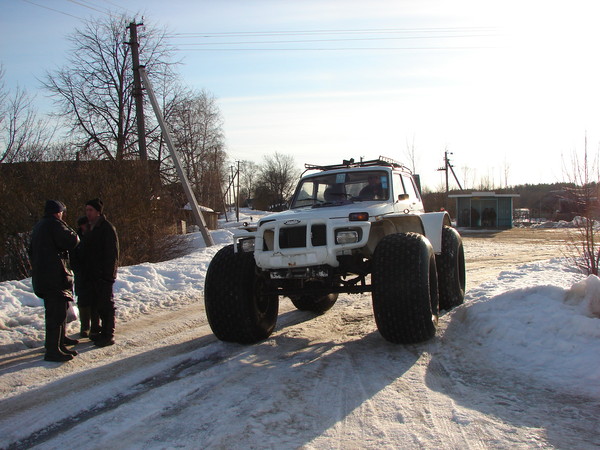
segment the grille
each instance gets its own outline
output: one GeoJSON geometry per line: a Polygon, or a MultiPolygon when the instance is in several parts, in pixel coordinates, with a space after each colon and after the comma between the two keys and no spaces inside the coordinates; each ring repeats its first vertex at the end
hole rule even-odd
{"type": "Polygon", "coordinates": [[[279,246],[281,249],[292,248],[299,248],[306,247],[306,229],[305,225],[300,227],[281,228],[279,234],[279,246]]]}
{"type": "MultiPolygon", "coordinates": [[[[291,227],[281,228],[279,232],[279,248],[283,249],[292,248],[305,248],[307,245],[306,238],[307,226],[299,226],[297,227],[291,227]]],[[[326,246],[326,225],[322,224],[311,226],[311,245],[315,247],[318,246],[326,246]]]]}
{"type": "Polygon", "coordinates": [[[327,246],[326,237],[326,225],[322,224],[320,225],[316,225],[312,226],[311,232],[311,242],[313,246],[327,246]]]}

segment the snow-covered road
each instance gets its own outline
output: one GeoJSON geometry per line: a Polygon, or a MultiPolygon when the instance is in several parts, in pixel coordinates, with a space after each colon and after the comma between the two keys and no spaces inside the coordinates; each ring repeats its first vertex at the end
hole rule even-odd
{"type": "MultiPolygon", "coordinates": [[[[277,329],[271,338],[252,347],[217,342],[206,323],[201,301],[174,303],[177,291],[170,292],[171,309],[151,309],[152,314],[134,315],[118,326],[118,345],[98,350],[86,341],[76,347],[80,354],[73,362],[60,365],[42,361],[40,347],[0,356],[0,447],[5,448],[277,448],[592,448],[600,446],[597,428],[600,415],[600,320],[585,313],[585,300],[599,292],[591,279],[572,291],[567,288],[584,277],[565,267],[563,260],[547,260],[546,254],[557,254],[558,244],[545,233],[539,242],[503,242],[491,236],[466,237],[469,284],[467,303],[442,316],[436,338],[420,345],[396,346],[382,339],[375,328],[369,295],[341,295],[333,309],[319,317],[295,310],[289,300],[282,299],[277,329]]],[[[130,270],[138,275],[152,271],[145,267],[130,270]]],[[[192,295],[181,281],[182,292],[192,295]]]]}

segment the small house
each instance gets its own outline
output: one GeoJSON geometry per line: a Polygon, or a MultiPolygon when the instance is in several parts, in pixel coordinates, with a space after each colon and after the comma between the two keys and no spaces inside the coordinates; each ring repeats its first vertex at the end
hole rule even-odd
{"type": "Polygon", "coordinates": [[[456,198],[456,211],[457,227],[478,228],[491,228],[508,229],[513,227],[513,199],[521,196],[518,194],[497,194],[494,192],[474,192],[470,193],[458,194],[449,195],[449,198],[456,198]]]}

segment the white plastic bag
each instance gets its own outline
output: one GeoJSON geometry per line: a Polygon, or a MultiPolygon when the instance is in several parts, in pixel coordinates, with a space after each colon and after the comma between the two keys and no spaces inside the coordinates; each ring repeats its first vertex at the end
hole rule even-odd
{"type": "Polygon", "coordinates": [[[69,323],[78,320],[78,314],[77,310],[74,306],[74,301],[70,300],[68,302],[67,317],[66,321],[69,323]]]}

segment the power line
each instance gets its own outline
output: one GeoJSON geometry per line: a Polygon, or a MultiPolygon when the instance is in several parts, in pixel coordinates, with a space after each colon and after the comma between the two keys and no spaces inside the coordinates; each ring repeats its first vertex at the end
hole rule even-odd
{"type": "Polygon", "coordinates": [[[90,9],[103,14],[108,15],[110,14],[106,9],[102,10],[88,4],[83,0],[79,1],[75,0],[65,0],[67,1],[74,4],[90,9]]]}
{"type": "Polygon", "coordinates": [[[432,40],[491,38],[497,36],[497,29],[492,27],[443,27],[438,28],[399,28],[365,29],[309,30],[248,31],[182,33],[166,34],[167,38],[179,40],[192,40],[192,42],[182,42],[174,45],[176,51],[318,51],[371,50],[458,50],[493,48],[495,46],[481,45],[448,46],[444,45],[435,46],[379,47],[314,47],[310,48],[294,47],[286,48],[278,47],[268,48],[267,46],[326,43],[387,41],[432,40]],[[243,38],[272,38],[274,39],[247,40],[243,38]],[[257,45],[265,47],[247,47],[257,45]],[[215,42],[218,37],[222,41],[215,42]],[[311,39],[306,37],[316,37],[311,39]]]}
{"type": "Polygon", "coordinates": [[[462,46],[460,47],[342,47],[320,48],[190,48],[182,49],[176,47],[172,50],[178,52],[197,51],[216,52],[221,51],[225,52],[244,51],[254,51],[258,52],[263,51],[268,51],[272,52],[281,51],[367,51],[410,50],[480,50],[493,49],[498,47],[486,46],[462,46]]]}
{"type": "MultiPolygon", "coordinates": [[[[98,12],[107,16],[111,16],[112,14],[110,10],[106,8],[99,9],[95,4],[89,1],[85,0],[66,0],[66,1],[84,8],[98,12]]],[[[22,1],[38,7],[42,8],[80,20],[86,20],[79,16],[54,8],[41,4],[35,2],[31,0],[22,0],[22,1]]],[[[131,12],[125,8],[119,5],[112,3],[108,0],[102,0],[124,11],[131,12]]]]}
{"type": "Polygon", "coordinates": [[[106,3],[107,3],[112,6],[119,9],[128,12],[126,13],[136,14],[134,11],[130,10],[119,4],[111,1],[109,0],[101,0],[106,3]]]}
{"type": "Polygon", "coordinates": [[[397,40],[431,39],[459,38],[476,37],[491,37],[491,35],[464,35],[462,36],[425,36],[415,37],[411,36],[403,37],[381,37],[359,38],[341,38],[319,39],[296,40],[250,41],[218,42],[183,43],[179,46],[229,45],[238,45],[261,44],[279,44],[302,43],[325,42],[337,42],[360,41],[374,41],[397,40]]]}
{"type": "Polygon", "coordinates": [[[326,30],[290,30],[268,31],[244,31],[222,32],[204,32],[182,33],[171,33],[168,37],[179,38],[186,38],[203,37],[207,38],[220,37],[247,37],[270,36],[288,36],[293,35],[298,36],[305,35],[328,34],[332,35],[337,34],[375,34],[420,33],[477,32],[492,32],[497,31],[497,28],[491,27],[449,27],[444,28],[402,28],[380,29],[348,29],[326,30]]]}
{"type": "Polygon", "coordinates": [[[34,2],[30,0],[21,0],[24,2],[55,12],[68,16],[75,18],[79,20],[83,20],[83,18],[74,15],[60,10],[43,5],[34,2]]]}

